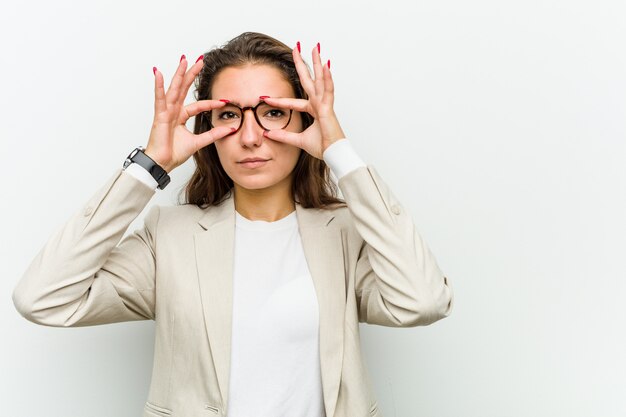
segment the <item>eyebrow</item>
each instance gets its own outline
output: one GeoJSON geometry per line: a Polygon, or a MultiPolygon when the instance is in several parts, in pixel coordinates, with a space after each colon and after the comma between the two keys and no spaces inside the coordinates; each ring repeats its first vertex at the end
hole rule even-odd
{"type": "MultiPolygon", "coordinates": [[[[238,102],[233,100],[229,100],[229,103],[226,104],[233,104],[241,108],[244,107],[238,102]]],[[[257,102],[254,106],[250,106],[253,107],[260,103],[261,101],[260,99],[259,102],[257,102]]]]}

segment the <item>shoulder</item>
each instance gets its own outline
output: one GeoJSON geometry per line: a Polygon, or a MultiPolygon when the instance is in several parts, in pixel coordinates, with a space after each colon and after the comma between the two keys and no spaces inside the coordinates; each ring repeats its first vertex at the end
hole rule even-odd
{"type": "Polygon", "coordinates": [[[184,205],[164,206],[159,205],[158,207],[162,217],[166,218],[179,219],[185,219],[188,221],[198,220],[206,211],[197,206],[193,204],[182,204],[184,205]]]}
{"type": "Polygon", "coordinates": [[[347,206],[337,207],[339,208],[327,209],[331,212],[332,219],[329,223],[328,226],[336,229],[340,229],[342,233],[350,240],[362,241],[362,240],[356,229],[353,217],[348,207],[347,206]]]}
{"type": "Polygon", "coordinates": [[[198,223],[206,211],[193,204],[185,204],[172,206],[166,205],[155,205],[150,208],[146,218],[146,222],[154,223],[161,233],[167,233],[172,232],[178,234],[181,232],[193,230],[200,226],[198,223]]]}
{"type": "Polygon", "coordinates": [[[347,206],[342,206],[335,208],[327,209],[333,218],[333,222],[342,226],[347,224],[351,220],[349,210],[347,206]]]}

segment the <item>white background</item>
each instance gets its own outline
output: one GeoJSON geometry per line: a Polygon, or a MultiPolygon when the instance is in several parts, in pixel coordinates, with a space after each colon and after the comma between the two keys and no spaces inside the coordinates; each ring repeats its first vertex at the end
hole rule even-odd
{"type": "MultiPolygon", "coordinates": [[[[2,415],[11,417],[140,416],[148,390],[152,365],[154,322],[133,322],[86,328],[62,329],[34,325],[18,315],[10,299],[13,288],[44,242],[103,185],[134,147],[147,144],[153,108],[153,65],[165,74],[167,86],[182,52],[193,62],[197,56],[245,31],[265,32],[293,46],[299,39],[307,55],[319,40],[324,60],[330,57],[336,86],[336,109],[346,133],[363,159],[375,167],[406,208],[453,286],[456,305],[451,317],[427,327],[399,329],[362,325],[363,344],[379,404],[386,417],[626,416],[626,284],[626,207],[624,158],[626,154],[626,6],[623,1],[573,0],[383,2],[197,1],[165,2],[145,1],[115,2],[56,1],[4,2],[0,9],[1,137],[2,184],[0,314],[3,333],[0,345],[2,415]]],[[[194,168],[191,161],[174,171],[171,186],[156,195],[149,204],[172,204],[194,168]]],[[[146,209],[130,229],[140,227],[146,209]]]]}

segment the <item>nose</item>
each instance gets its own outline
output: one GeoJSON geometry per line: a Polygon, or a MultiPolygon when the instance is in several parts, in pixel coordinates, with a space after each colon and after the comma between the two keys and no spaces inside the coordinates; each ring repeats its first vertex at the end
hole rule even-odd
{"type": "Polygon", "coordinates": [[[247,147],[258,146],[262,145],[263,139],[263,129],[258,124],[255,119],[254,113],[252,109],[246,109],[243,113],[243,118],[242,125],[240,129],[240,141],[242,145],[247,147]]]}

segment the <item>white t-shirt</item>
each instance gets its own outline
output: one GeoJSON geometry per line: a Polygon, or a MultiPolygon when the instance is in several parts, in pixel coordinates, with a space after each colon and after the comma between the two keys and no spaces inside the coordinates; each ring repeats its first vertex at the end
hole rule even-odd
{"type": "Polygon", "coordinates": [[[228,417],[275,416],[319,417],[325,415],[320,373],[318,303],[313,283],[303,251],[295,211],[285,217],[273,222],[248,220],[236,212],[235,257],[233,280],[233,317],[231,363],[228,412],[228,417]]]}

